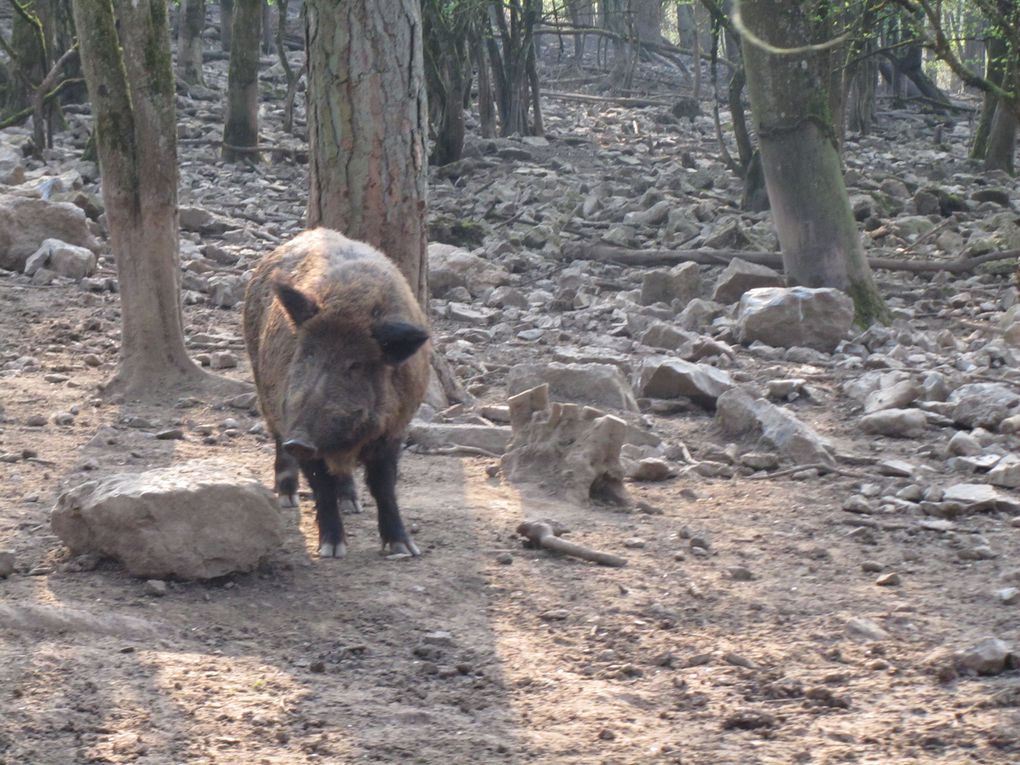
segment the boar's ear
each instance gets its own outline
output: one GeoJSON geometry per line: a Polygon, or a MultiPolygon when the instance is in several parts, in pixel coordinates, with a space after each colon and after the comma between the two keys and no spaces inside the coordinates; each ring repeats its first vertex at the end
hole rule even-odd
{"type": "Polygon", "coordinates": [[[428,332],[421,327],[409,323],[398,321],[392,321],[375,324],[371,331],[373,337],[380,346],[385,362],[391,364],[399,364],[405,361],[419,349],[429,338],[428,332]]]}
{"type": "Polygon", "coordinates": [[[272,280],[275,293],[295,326],[299,326],[317,314],[319,310],[319,306],[313,298],[294,287],[290,277],[278,270],[273,273],[272,280]]]}

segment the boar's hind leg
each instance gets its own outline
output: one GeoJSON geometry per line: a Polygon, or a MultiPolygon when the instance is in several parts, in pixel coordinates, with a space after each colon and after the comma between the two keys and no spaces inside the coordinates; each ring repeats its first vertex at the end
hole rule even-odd
{"type": "Polygon", "coordinates": [[[366,471],[366,481],[377,506],[379,530],[384,550],[394,554],[402,553],[416,556],[420,555],[420,551],[405,531],[396,500],[397,465],[400,449],[400,440],[378,442],[372,445],[364,456],[366,471]]]}
{"type": "Polygon", "coordinates": [[[344,557],[346,550],[345,538],[338,506],[340,483],[336,476],[329,472],[325,462],[320,459],[301,460],[301,469],[310,485],[314,496],[319,537],[319,557],[344,557]]]}
{"type": "Polygon", "coordinates": [[[357,514],[363,512],[363,510],[357,496],[357,492],[353,475],[349,474],[345,474],[337,477],[338,485],[338,491],[340,511],[345,514],[357,514]]]}
{"type": "Polygon", "coordinates": [[[276,453],[274,466],[275,470],[275,486],[278,496],[278,500],[280,508],[295,508],[299,506],[298,499],[298,462],[296,458],[285,451],[282,447],[280,437],[275,438],[276,453]]]}

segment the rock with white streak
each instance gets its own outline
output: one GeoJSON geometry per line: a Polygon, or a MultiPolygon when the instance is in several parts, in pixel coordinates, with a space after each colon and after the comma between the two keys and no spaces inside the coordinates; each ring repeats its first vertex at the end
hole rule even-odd
{"type": "Polygon", "coordinates": [[[774,450],[791,461],[802,464],[822,463],[832,464],[833,446],[788,411],[762,398],[755,398],[743,389],[734,388],[718,397],[716,413],[716,421],[725,433],[733,436],[758,438],[762,445],[774,450]]]}
{"type": "Polygon", "coordinates": [[[741,297],[735,330],[738,340],[746,344],[759,341],[768,345],[787,348],[803,346],[830,353],[847,335],[852,325],[854,314],[853,301],[846,295],[836,289],[793,287],[789,288],[760,288],[749,290],[741,297]]]}

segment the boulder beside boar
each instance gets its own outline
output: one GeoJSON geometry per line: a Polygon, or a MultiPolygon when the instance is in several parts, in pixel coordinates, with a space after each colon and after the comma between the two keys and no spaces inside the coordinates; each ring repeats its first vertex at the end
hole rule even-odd
{"type": "Polygon", "coordinates": [[[304,474],[313,492],[317,515],[320,557],[343,557],[347,548],[339,509],[360,512],[353,473],[359,462],[365,465],[365,480],[378,507],[378,525],[384,548],[390,552],[420,554],[404,528],[396,500],[397,465],[404,431],[424,397],[429,374],[427,321],[405,279],[393,263],[370,245],[348,239],[336,231],[319,228],[302,233],[261,260],[247,289],[244,311],[244,331],[262,411],[276,444],[276,486],[282,505],[297,506],[298,471],[304,474]]]}

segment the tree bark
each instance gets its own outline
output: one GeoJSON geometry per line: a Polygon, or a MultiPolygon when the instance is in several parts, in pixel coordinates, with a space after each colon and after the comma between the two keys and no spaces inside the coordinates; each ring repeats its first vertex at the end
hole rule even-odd
{"type": "MultiPolygon", "coordinates": [[[[994,93],[986,92],[983,98],[982,108],[971,148],[970,157],[983,160],[986,155],[992,123],[997,110],[999,99],[994,93]]],[[[1002,85],[1007,74],[1006,61],[1008,50],[1004,39],[998,35],[988,35],[986,46],[986,54],[985,79],[997,85],[1002,85]]]]}
{"type": "MultiPolygon", "coordinates": [[[[854,299],[858,322],[865,325],[888,315],[866,260],[845,187],[828,98],[830,79],[826,56],[803,53],[775,55],[747,38],[742,46],[755,127],[758,135],[765,179],[788,282],[809,287],[832,287],[845,291],[854,299]]],[[[742,5],[744,23],[750,32],[771,45],[790,50],[813,42],[809,7],[780,0],[746,0],[742,5]]]]}
{"type": "Polygon", "coordinates": [[[205,0],[181,0],[181,4],[177,54],[177,78],[187,84],[200,85],[204,84],[203,69],[203,53],[202,34],[205,25],[206,9],[205,0]]]}
{"type": "Polygon", "coordinates": [[[262,14],[262,0],[236,0],[232,29],[232,43],[228,68],[227,109],[223,138],[223,158],[227,161],[243,160],[258,161],[258,153],[249,150],[258,145],[258,75],[262,14]],[[250,151],[238,151],[234,148],[247,149],[250,151]]]}
{"type": "Polygon", "coordinates": [[[220,30],[221,48],[223,52],[230,52],[231,48],[234,10],[234,0],[220,0],[220,30]]]}
{"type": "Polygon", "coordinates": [[[307,219],[309,226],[328,226],[379,248],[399,266],[422,305],[427,305],[426,237],[427,109],[423,66],[420,0],[352,0],[340,4],[332,0],[308,0],[306,7],[310,187],[307,219]]]}
{"type": "Polygon", "coordinates": [[[1015,165],[1014,160],[1016,152],[1018,123],[1016,114],[1000,99],[991,122],[984,159],[985,170],[1002,170],[1011,175],[1015,175],[1015,165]]]}
{"type": "Polygon", "coordinates": [[[185,351],[179,277],[175,93],[166,2],[157,0],[74,0],[74,14],[79,32],[82,64],[94,113],[96,139],[111,246],[117,265],[122,318],[120,366],[106,391],[156,398],[211,379],[192,362],[185,351]]]}

